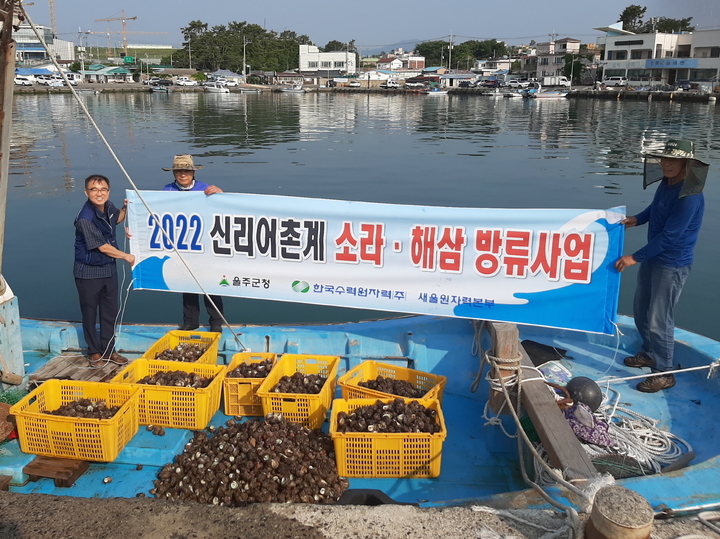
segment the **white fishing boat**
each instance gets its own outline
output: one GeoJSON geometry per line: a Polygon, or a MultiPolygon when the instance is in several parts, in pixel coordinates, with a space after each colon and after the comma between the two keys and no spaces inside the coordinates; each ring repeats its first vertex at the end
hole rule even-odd
{"type": "Polygon", "coordinates": [[[296,94],[304,94],[307,90],[303,88],[303,83],[296,83],[291,86],[287,87],[282,87],[279,91],[283,93],[296,94]]]}
{"type": "Polygon", "coordinates": [[[239,88],[241,93],[246,94],[258,94],[262,93],[262,89],[261,88],[253,87],[244,87],[242,86],[239,88]]]}
{"type": "Polygon", "coordinates": [[[218,93],[223,94],[230,93],[230,89],[220,83],[216,82],[210,82],[206,83],[204,87],[206,92],[211,93],[218,93]]]}
{"type": "Polygon", "coordinates": [[[542,86],[538,83],[532,83],[532,85],[523,91],[521,95],[525,98],[538,99],[565,99],[569,93],[567,90],[542,90],[542,86]]]}
{"type": "Polygon", "coordinates": [[[435,96],[444,96],[448,95],[448,90],[443,89],[439,88],[433,88],[429,90],[422,93],[426,94],[424,95],[435,96]]]}

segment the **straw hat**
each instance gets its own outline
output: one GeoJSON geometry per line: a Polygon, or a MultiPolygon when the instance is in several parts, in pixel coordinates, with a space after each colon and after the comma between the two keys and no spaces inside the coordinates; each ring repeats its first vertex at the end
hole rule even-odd
{"type": "Polygon", "coordinates": [[[198,170],[203,168],[203,166],[195,166],[193,160],[192,156],[188,154],[183,154],[179,155],[176,155],[173,160],[173,164],[171,168],[161,168],[165,171],[184,170],[198,170]]]}

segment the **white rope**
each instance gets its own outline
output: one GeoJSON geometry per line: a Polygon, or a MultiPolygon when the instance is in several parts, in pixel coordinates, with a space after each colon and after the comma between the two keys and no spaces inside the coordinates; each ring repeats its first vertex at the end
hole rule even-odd
{"type": "Polygon", "coordinates": [[[720,358],[707,365],[653,373],[649,373],[633,376],[617,378],[613,377],[598,380],[598,383],[605,383],[607,384],[644,378],[649,378],[659,376],[664,376],[670,374],[677,374],[709,369],[708,378],[715,377],[720,367],[720,358]]]}
{"type": "Polygon", "coordinates": [[[177,248],[174,242],[163,228],[157,216],[151,209],[125,168],[89,112],[85,105],[50,51],[42,36],[21,4],[26,19],[56,68],[86,116],[111,155],[153,220],[176,255],[212,306],[218,313],[238,344],[244,349],[247,349],[240,340],[236,332],[231,328],[229,323],[222,312],[218,309],[211,297],[197,277],[190,268],[186,261],[177,248]]]}

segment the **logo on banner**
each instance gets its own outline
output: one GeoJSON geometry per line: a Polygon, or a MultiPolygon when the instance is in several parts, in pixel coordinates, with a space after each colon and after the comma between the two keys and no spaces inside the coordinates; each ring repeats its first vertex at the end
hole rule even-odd
{"type": "Polygon", "coordinates": [[[230,285],[225,275],[224,274],[222,278],[219,282],[219,285],[222,286],[229,287],[230,285]]]}
{"type": "Polygon", "coordinates": [[[296,292],[297,293],[305,293],[309,292],[310,288],[310,284],[305,281],[299,281],[297,280],[292,283],[292,290],[296,292]]]}

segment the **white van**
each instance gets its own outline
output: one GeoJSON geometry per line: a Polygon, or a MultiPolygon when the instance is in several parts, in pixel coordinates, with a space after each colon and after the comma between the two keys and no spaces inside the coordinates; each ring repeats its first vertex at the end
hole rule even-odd
{"type": "Polygon", "coordinates": [[[71,72],[65,74],[69,81],[73,86],[77,86],[79,82],[82,82],[82,78],[80,74],[71,72]]]}
{"type": "Polygon", "coordinates": [[[603,80],[603,83],[607,86],[612,86],[616,87],[627,86],[628,82],[626,77],[616,76],[608,77],[603,80]]]}

